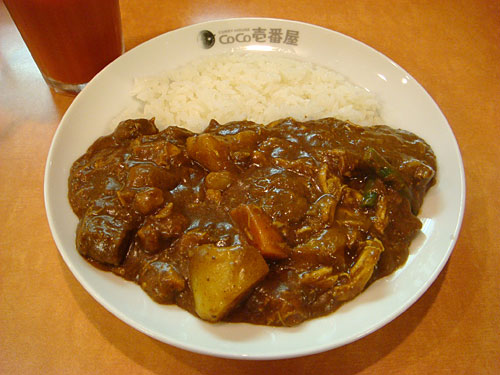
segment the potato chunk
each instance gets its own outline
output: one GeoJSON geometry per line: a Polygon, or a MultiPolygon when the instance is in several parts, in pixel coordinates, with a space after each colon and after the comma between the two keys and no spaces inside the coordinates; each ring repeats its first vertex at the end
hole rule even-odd
{"type": "Polygon", "coordinates": [[[196,247],[190,261],[190,276],[191,288],[194,296],[195,308],[196,313],[203,319],[214,322],[221,319],[268,273],[269,269],[267,264],[257,249],[253,247],[243,247],[239,245],[226,247],[219,247],[209,244],[196,247]]]}
{"type": "Polygon", "coordinates": [[[189,157],[201,164],[204,167],[210,171],[214,172],[226,170],[229,170],[234,166],[230,160],[230,149],[228,144],[223,137],[209,134],[202,134],[193,137],[189,137],[186,142],[187,152],[189,157]]]}

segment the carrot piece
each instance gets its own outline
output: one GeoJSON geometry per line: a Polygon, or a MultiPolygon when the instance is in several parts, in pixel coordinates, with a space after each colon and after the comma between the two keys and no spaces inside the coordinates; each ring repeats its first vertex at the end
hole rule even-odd
{"type": "Polygon", "coordinates": [[[270,217],[259,207],[255,205],[246,205],[244,204],[237,207],[230,212],[231,217],[242,232],[244,232],[250,243],[256,247],[261,253],[264,258],[269,259],[282,259],[287,257],[289,253],[289,249],[282,236],[273,225],[270,217]]]}

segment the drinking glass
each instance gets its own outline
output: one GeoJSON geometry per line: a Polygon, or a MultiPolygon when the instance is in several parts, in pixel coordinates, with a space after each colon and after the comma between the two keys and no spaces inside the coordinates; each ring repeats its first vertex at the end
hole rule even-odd
{"type": "Polygon", "coordinates": [[[123,53],[123,42],[119,0],[3,0],[6,6],[43,77],[49,86],[58,92],[77,93],[101,70],[108,64],[123,53]]]}

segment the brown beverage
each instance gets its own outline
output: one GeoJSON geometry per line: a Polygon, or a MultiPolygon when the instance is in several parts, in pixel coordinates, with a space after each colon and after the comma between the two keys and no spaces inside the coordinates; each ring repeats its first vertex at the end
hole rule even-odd
{"type": "Polygon", "coordinates": [[[121,20],[118,0],[4,0],[9,11],[44,78],[50,86],[60,91],[78,92],[97,73],[123,52],[123,45],[121,29],[121,20]]]}

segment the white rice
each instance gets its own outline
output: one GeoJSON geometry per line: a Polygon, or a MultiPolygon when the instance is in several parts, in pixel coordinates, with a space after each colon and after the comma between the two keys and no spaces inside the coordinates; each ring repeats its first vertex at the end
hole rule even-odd
{"type": "Polygon", "coordinates": [[[337,72],[310,63],[287,58],[255,53],[231,53],[202,59],[159,76],[136,79],[133,95],[140,103],[138,113],[126,113],[126,117],[154,117],[159,128],[174,125],[185,127],[196,132],[202,131],[212,118],[221,123],[239,120],[248,120],[265,124],[284,117],[292,117],[300,121],[332,117],[364,125],[380,123],[380,104],[372,93],[353,84],[337,72]]]}

